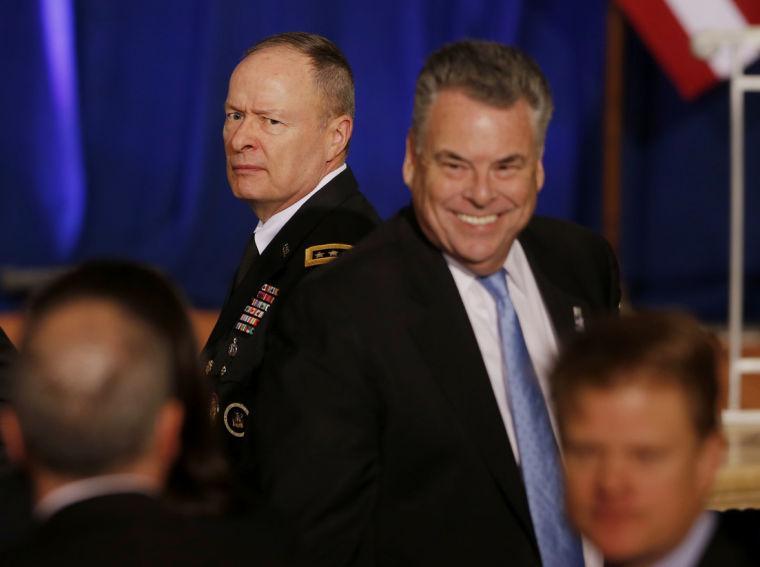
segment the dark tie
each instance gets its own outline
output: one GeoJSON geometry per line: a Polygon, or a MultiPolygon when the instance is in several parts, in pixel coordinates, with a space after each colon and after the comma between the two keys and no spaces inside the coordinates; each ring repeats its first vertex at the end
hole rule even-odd
{"type": "Polygon", "coordinates": [[[496,301],[503,367],[508,398],[516,435],[523,479],[528,499],[531,517],[538,542],[542,563],[546,567],[583,567],[584,563],[581,543],[578,535],[568,524],[564,511],[564,490],[560,459],[546,404],[531,361],[517,315],[507,288],[506,271],[502,270],[487,277],[479,278],[480,282],[496,301]]]}
{"type": "Polygon", "coordinates": [[[256,244],[254,235],[252,235],[243,256],[235,277],[235,283],[234,287],[237,288],[243,280],[256,259],[259,259],[259,252],[256,244]]]}

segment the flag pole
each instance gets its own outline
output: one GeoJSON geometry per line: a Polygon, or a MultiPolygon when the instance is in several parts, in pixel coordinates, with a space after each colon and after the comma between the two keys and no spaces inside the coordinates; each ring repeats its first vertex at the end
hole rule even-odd
{"type": "Polygon", "coordinates": [[[729,377],[728,412],[738,412],[741,408],[742,378],[744,374],[760,372],[760,358],[742,358],[744,316],[744,108],[744,95],[748,92],[760,92],[760,75],[745,75],[742,54],[745,50],[760,46],[760,25],[736,30],[708,30],[695,35],[692,42],[692,49],[697,56],[706,59],[713,57],[722,49],[729,50],[731,61],[730,96],[730,183],[731,189],[729,269],[729,377]]]}

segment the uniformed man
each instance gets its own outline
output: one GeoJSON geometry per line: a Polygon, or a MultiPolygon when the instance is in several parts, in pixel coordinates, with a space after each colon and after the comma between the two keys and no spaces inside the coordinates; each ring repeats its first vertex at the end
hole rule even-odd
{"type": "Polygon", "coordinates": [[[354,118],[354,88],[351,70],[343,54],[331,41],[318,35],[296,32],[271,36],[250,48],[231,76],[225,108],[224,139],[228,179],[234,195],[249,204],[259,219],[215,326],[204,349],[205,369],[213,381],[215,392],[210,410],[212,417],[219,422],[233,466],[241,461],[246,424],[253,411],[251,393],[265,348],[265,332],[291,287],[308,273],[342,255],[380,221],[371,204],[358,192],[356,179],[345,163],[354,118]]]}

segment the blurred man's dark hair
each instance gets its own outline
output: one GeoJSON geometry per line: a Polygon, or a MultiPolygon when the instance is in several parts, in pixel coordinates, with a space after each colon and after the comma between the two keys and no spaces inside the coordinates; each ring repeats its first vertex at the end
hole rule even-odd
{"type": "Polygon", "coordinates": [[[96,260],[85,263],[64,275],[39,293],[30,304],[27,315],[26,339],[20,348],[23,352],[30,337],[34,336],[35,326],[50,312],[67,303],[83,300],[102,300],[118,307],[149,329],[155,341],[161,341],[169,354],[169,370],[171,377],[169,393],[184,405],[185,417],[182,433],[182,449],[170,473],[166,489],[168,499],[179,507],[192,511],[217,511],[224,506],[227,491],[226,466],[216,445],[207,414],[210,392],[199,368],[197,343],[183,296],[167,278],[152,268],[125,261],[111,260],[96,260]]]}
{"type": "Polygon", "coordinates": [[[719,395],[718,372],[718,360],[719,346],[716,338],[689,315],[679,312],[642,312],[595,322],[589,332],[577,336],[564,350],[551,377],[551,388],[561,425],[563,415],[571,409],[576,393],[584,388],[609,389],[635,381],[650,381],[652,385],[676,385],[686,394],[689,401],[695,431],[702,438],[719,429],[718,399],[719,395]]]}

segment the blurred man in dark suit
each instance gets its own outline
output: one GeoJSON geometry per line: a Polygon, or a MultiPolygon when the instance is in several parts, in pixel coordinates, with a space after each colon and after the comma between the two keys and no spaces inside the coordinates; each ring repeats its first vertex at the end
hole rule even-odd
{"type": "MultiPolygon", "coordinates": [[[[40,293],[30,307],[26,332],[12,377],[8,406],[0,410],[0,428],[12,461],[25,467],[31,480],[36,526],[32,533],[0,556],[0,565],[281,565],[275,530],[253,522],[243,524],[181,514],[168,508],[163,498],[178,463],[194,455],[202,438],[196,428],[207,424],[207,398],[200,399],[194,393],[202,383],[189,322],[177,295],[165,280],[148,268],[117,262],[93,262],[69,272],[40,293]],[[201,406],[203,421],[195,423],[189,416],[197,415],[201,406]]],[[[183,487],[203,488],[190,469],[181,476],[183,487]]],[[[210,466],[216,456],[209,449],[206,457],[210,466]]]]}
{"type": "MultiPolygon", "coordinates": [[[[29,509],[30,505],[28,479],[18,470],[14,469],[8,459],[3,440],[0,435],[0,549],[17,539],[29,527],[30,521],[29,509]]],[[[8,402],[12,364],[16,356],[16,349],[1,327],[0,330],[0,409],[8,402]]]]}
{"type": "MultiPolygon", "coordinates": [[[[1,327],[0,329],[0,375],[4,379],[8,368],[15,353],[15,348],[5,332],[1,327]]],[[[3,400],[2,393],[5,390],[0,390],[0,400],[3,400]]]]}
{"type": "Polygon", "coordinates": [[[569,514],[577,526],[604,553],[606,564],[630,567],[664,566],[683,567],[760,566],[760,511],[705,512],[704,506],[725,452],[718,407],[717,342],[690,317],[673,313],[627,315],[595,326],[571,345],[561,357],[551,379],[564,451],[569,514]]]}
{"type": "Polygon", "coordinates": [[[360,192],[352,172],[345,163],[354,120],[354,83],[347,59],[329,39],[313,34],[294,32],[271,36],[252,47],[231,75],[225,109],[224,140],[228,179],[234,195],[248,204],[259,219],[216,323],[203,351],[207,374],[212,378],[215,391],[211,413],[220,423],[233,466],[242,458],[246,423],[253,410],[251,396],[264,352],[267,329],[298,280],[347,251],[379,222],[376,212],[360,192]]]}
{"type": "MultiPolygon", "coordinates": [[[[7,402],[10,377],[10,372],[11,364],[16,355],[16,351],[14,346],[2,328],[0,328],[0,406],[7,402]]],[[[0,440],[0,472],[1,474],[7,463],[5,452],[3,448],[2,440],[0,440]]]]}
{"type": "Polygon", "coordinates": [[[545,394],[547,373],[559,343],[595,314],[617,310],[620,296],[615,258],[604,239],[570,223],[533,216],[544,178],[543,147],[552,107],[547,81],[536,64],[517,49],[486,41],[465,41],[445,46],[429,58],[417,80],[412,124],[402,172],[414,205],[375,231],[345,258],[301,285],[279,316],[271,345],[272,364],[264,363],[254,427],[264,486],[275,505],[296,522],[317,563],[328,565],[462,565],[581,566],[585,560],[580,538],[564,519],[561,468],[545,394]]]}

